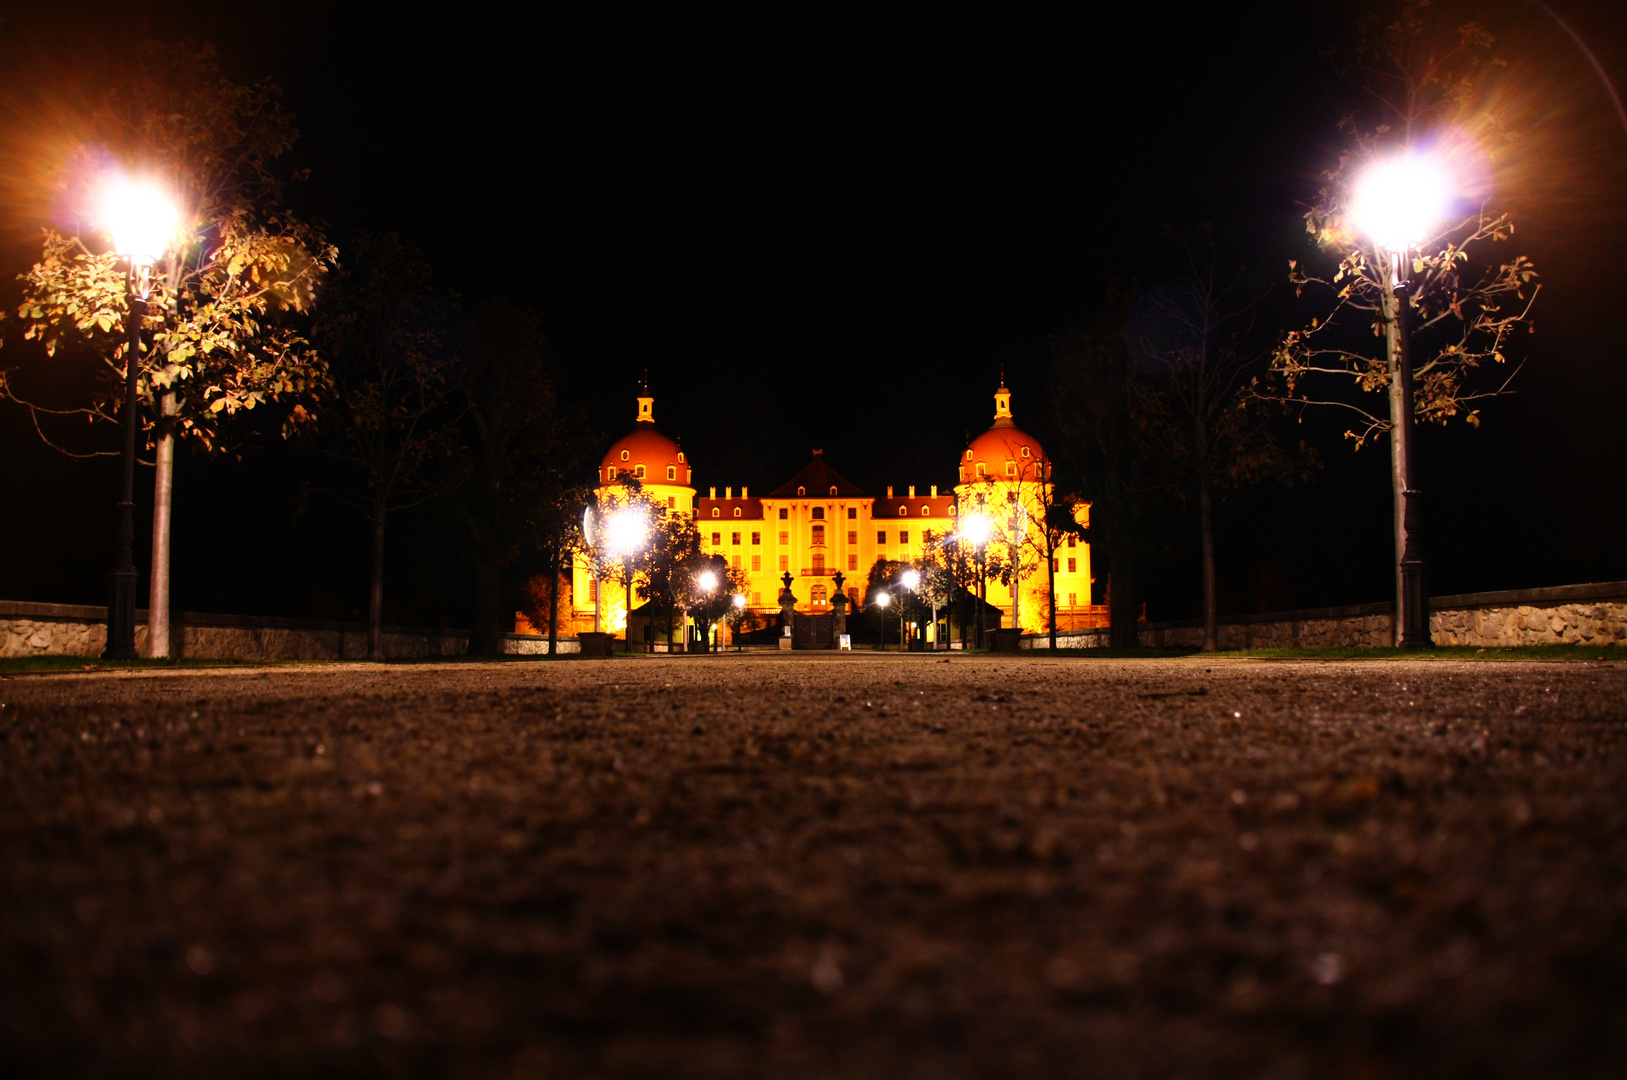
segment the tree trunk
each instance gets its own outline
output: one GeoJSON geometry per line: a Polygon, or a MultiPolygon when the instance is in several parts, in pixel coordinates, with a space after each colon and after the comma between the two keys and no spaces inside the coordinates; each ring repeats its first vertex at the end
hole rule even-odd
{"type": "Polygon", "coordinates": [[[1212,515],[1212,497],[1208,482],[1200,480],[1200,523],[1202,562],[1204,631],[1203,652],[1217,651],[1218,646],[1218,625],[1214,543],[1212,515]]]}
{"type": "Polygon", "coordinates": [[[373,516],[373,550],[369,606],[369,634],[368,659],[375,662],[384,660],[382,640],[384,575],[384,550],[386,511],[384,507],[376,504],[373,516]]]}
{"type": "Polygon", "coordinates": [[[502,643],[500,639],[501,603],[501,569],[495,562],[477,551],[474,572],[474,599],[468,651],[470,655],[502,655],[502,643]]]}
{"type": "Polygon", "coordinates": [[[165,659],[171,655],[170,630],[170,546],[175,436],[173,417],[178,410],[172,393],[161,393],[155,436],[155,473],[149,607],[148,612],[148,656],[165,659]]]}
{"type": "Polygon", "coordinates": [[[1139,606],[1136,599],[1139,591],[1136,558],[1132,545],[1122,540],[1113,545],[1112,569],[1109,583],[1110,627],[1110,644],[1118,649],[1139,647],[1139,606]]]}
{"type": "Polygon", "coordinates": [[[559,599],[559,589],[562,576],[561,572],[563,559],[557,546],[553,546],[547,558],[545,567],[550,575],[548,630],[548,655],[552,657],[557,655],[559,599]]]}

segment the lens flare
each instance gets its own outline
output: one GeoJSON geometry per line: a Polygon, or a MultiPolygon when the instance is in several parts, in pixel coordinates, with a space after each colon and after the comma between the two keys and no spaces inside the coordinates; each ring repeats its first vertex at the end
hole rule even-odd
{"type": "Polygon", "coordinates": [[[918,588],[921,580],[921,574],[916,570],[912,568],[905,571],[901,576],[901,581],[904,586],[912,591],[918,588]]]}
{"type": "Polygon", "coordinates": [[[716,574],[709,570],[698,575],[697,582],[701,589],[709,593],[716,589],[718,584],[718,580],[716,574]]]}
{"type": "Polygon", "coordinates": [[[1425,240],[1450,216],[1453,200],[1453,185],[1446,169],[1432,157],[1417,153],[1410,153],[1378,162],[1367,168],[1356,180],[1350,212],[1351,223],[1382,249],[1394,252],[1404,251],[1425,240]]]}
{"type": "Polygon", "coordinates": [[[611,552],[620,556],[630,555],[641,549],[647,539],[647,524],[642,514],[632,509],[623,509],[611,514],[605,525],[607,544],[611,552]]]}

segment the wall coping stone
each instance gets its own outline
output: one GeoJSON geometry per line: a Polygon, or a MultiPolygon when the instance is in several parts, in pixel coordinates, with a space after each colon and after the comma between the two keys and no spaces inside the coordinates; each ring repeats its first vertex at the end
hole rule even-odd
{"type": "MultiPolygon", "coordinates": [[[[367,623],[187,612],[172,612],[172,626],[295,630],[341,632],[367,632],[371,626],[367,623]]],[[[77,621],[106,622],[108,610],[103,606],[53,604],[0,600],[0,617],[77,621]]],[[[468,630],[386,625],[382,628],[385,634],[416,635],[435,637],[468,636],[468,630]]],[[[135,622],[146,624],[148,609],[137,609],[135,622]]]]}

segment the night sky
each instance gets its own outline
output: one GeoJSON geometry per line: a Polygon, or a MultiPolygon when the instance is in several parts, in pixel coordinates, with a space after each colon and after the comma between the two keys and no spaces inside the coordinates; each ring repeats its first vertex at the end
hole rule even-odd
{"type": "MultiPolygon", "coordinates": [[[[348,12],[294,3],[240,11],[220,5],[52,5],[51,13],[0,22],[3,301],[14,307],[12,278],[37,256],[39,159],[53,110],[91,101],[142,37],[210,39],[233,78],[277,80],[302,132],[295,163],[313,170],[296,206],[328,223],[340,247],[356,229],[396,230],[425,248],[442,283],[470,300],[502,295],[543,311],[557,380],[609,441],[631,426],[636,379],[648,369],[660,428],[684,442],[699,486],[774,488],[820,447],[835,467],[866,488],[953,483],[956,451],[988,423],[1002,365],[1020,424],[1048,440],[1049,337],[1098,309],[1108,279],[1153,286],[1171,270],[1162,230],[1212,223],[1288,327],[1299,316],[1284,285],[1287,260],[1309,256],[1300,215],[1339,146],[1335,122],[1350,97],[1318,54],[1348,38],[1355,7],[1300,4],[1216,5],[1199,13],[1152,4],[1027,19],[1004,11],[769,9],[713,14],[592,6],[593,14],[449,7],[429,15],[348,12]]],[[[1510,208],[1545,284],[1518,394],[1486,407],[1483,428],[1425,429],[1420,446],[1434,593],[1627,579],[1626,360],[1620,319],[1627,234],[1627,125],[1587,54],[1539,4],[1480,5],[1504,44],[1521,141],[1498,174],[1496,204],[1510,208]]],[[[363,608],[366,549],[360,520],[296,494],[309,461],[271,437],[253,441],[242,463],[182,456],[177,471],[175,606],[190,610],[347,617],[363,608]]],[[[1304,423],[1326,466],[1309,486],[1257,488],[1227,504],[1219,517],[1222,612],[1373,601],[1390,595],[1388,450],[1350,451],[1332,418],[1304,423]]],[[[0,598],[104,604],[113,468],[56,459],[16,409],[0,409],[0,598]]],[[[450,524],[430,513],[403,521],[390,557],[391,618],[460,623],[466,582],[450,524]]],[[[1146,590],[1154,618],[1196,614],[1196,521],[1167,506],[1146,590]]],[[[1617,85],[1627,85],[1627,26],[1611,4],[1551,4],[1617,85]]],[[[0,367],[23,363],[9,330],[0,367]]]]}

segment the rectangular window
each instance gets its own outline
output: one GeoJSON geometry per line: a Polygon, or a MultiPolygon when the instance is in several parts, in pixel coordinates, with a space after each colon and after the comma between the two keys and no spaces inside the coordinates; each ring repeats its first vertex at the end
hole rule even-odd
{"type": "Polygon", "coordinates": [[[826,588],[822,585],[813,585],[810,590],[810,598],[812,603],[816,605],[823,605],[826,600],[826,588]]]}
{"type": "Polygon", "coordinates": [[[858,564],[859,560],[859,556],[856,554],[848,554],[848,571],[857,571],[859,568],[858,564]]]}
{"type": "Polygon", "coordinates": [[[899,544],[908,544],[910,535],[908,531],[900,531],[899,536],[899,544]]]}
{"type": "Polygon", "coordinates": [[[670,481],[676,481],[676,467],[668,465],[666,469],[666,478],[670,481]]]}
{"type": "Polygon", "coordinates": [[[853,546],[857,546],[858,542],[858,533],[855,529],[847,532],[847,543],[853,546]]]}
{"type": "Polygon", "coordinates": [[[733,546],[740,546],[742,541],[742,534],[739,532],[733,532],[731,535],[731,542],[733,546]]]}
{"type": "Polygon", "coordinates": [[[779,508],[778,515],[779,520],[788,520],[788,508],[779,508]]]}
{"type": "Polygon", "coordinates": [[[1067,538],[1067,546],[1072,548],[1077,546],[1078,537],[1074,534],[1070,533],[1067,538]]]}
{"type": "Polygon", "coordinates": [[[645,468],[642,464],[635,466],[634,474],[636,478],[641,480],[645,478],[645,468]]]}
{"type": "Polygon", "coordinates": [[[597,601],[598,584],[597,580],[593,578],[589,578],[588,583],[588,601],[591,603],[597,601]]]}
{"type": "Polygon", "coordinates": [[[676,509],[676,498],[669,496],[667,499],[667,505],[669,510],[673,510],[676,509]]]}
{"type": "Polygon", "coordinates": [[[886,531],[878,530],[876,537],[876,541],[878,545],[886,545],[886,531]]]}
{"type": "Polygon", "coordinates": [[[789,541],[789,535],[788,531],[782,531],[779,532],[779,537],[778,541],[781,546],[788,545],[789,541]]]}
{"type": "Polygon", "coordinates": [[[711,544],[714,546],[721,546],[721,532],[712,532],[711,537],[711,544]]]}
{"type": "Polygon", "coordinates": [[[1071,574],[1077,573],[1077,559],[1071,557],[1067,559],[1067,572],[1071,574]]]}
{"type": "Polygon", "coordinates": [[[779,570],[785,572],[789,570],[789,554],[781,554],[779,557],[779,570]]]}
{"type": "Polygon", "coordinates": [[[761,571],[762,567],[761,565],[762,557],[760,554],[753,554],[751,557],[751,569],[754,571],[761,571]]]}
{"type": "Polygon", "coordinates": [[[1068,607],[1076,607],[1076,594],[1070,591],[1067,595],[1068,607]]]}
{"type": "Polygon", "coordinates": [[[752,545],[756,546],[761,544],[761,533],[757,531],[753,531],[751,534],[751,541],[752,545]]]}
{"type": "Polygon", "coordinates": [[[733,555],[731,563],[732,567],[737,571],[741,569],[741,556],[737,555],[733,555]]]}
{"type": "Polygon", "coordinates": [[[751,594],[751,602],[753,606],[761,606],[761,591],[753,591],[751,594]]]}
{"type": "Polygon", "coordinates": [[[846,511],[846,517],[850,520],[857,520],[857,509],[853,507],[849,507],[846,511]]]}
{"type": "Polygon", "coordinates": [[[1060,559],[1053,556],[1051,568],[1053,572],[1060,572],[1060,559]]]}
{"type": "Polygon", "coordinates": [[[825,542],[825,527],[821,524],[811,525],[811,544],[815,546],[823,546],[825,542]]]}

